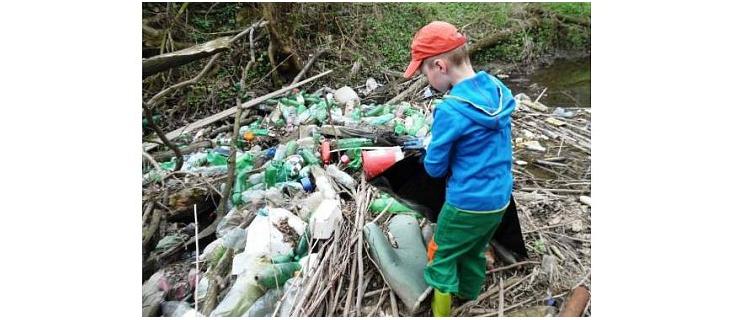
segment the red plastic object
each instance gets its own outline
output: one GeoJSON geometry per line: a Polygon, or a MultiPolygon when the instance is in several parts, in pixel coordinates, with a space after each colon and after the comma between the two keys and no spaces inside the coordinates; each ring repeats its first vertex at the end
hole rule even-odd
{"type": "Polygon", "coordinates": [[[377,176],[389,168],[403,158],[403,151],[398,147],[391,148],[387,148],[368,151],[362,150],[363,168],[367,181],[377,176]]]}
{"type": "Polygon", "coordinates": [[[340,159],[343,164],[348,164],[350,160],[348,156],[346,155],[342,155],[340,159]]]}
{"type": "Polygon", "coordinates": [[[321,157],[323,161],[325,164],[329,164],[331,156],[330,155],[330,142],[328,141],[323,141],[321,145],[321,157]]]}

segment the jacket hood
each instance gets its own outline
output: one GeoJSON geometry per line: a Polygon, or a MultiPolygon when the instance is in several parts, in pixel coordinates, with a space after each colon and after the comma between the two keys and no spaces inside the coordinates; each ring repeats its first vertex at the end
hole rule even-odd
{"type": "Polygon", "coordinates": [[[463,80],[455,85],[450,92],[450,93],[444,96],[444,102],[449,104],[458,112],[464,116],[483,126],[494,129],[506,127],[510,122],[510,114],[515,110],[515,103],[511,91],[499,80],[483,71],[479,71],[475,76],[463,80]]]}

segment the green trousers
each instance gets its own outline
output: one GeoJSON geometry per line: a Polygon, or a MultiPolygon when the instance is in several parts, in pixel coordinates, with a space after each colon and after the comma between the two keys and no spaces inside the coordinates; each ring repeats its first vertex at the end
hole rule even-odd
{"type": "Polygon", "coordinates": [[[424,271],[424,275],[426,283],[442,292],[455,294],[462,298],[472,300],[477,297],[486,277],[486,258],[484,254],[488,244],[499,226],[506,208],[500,210],[485,212],[466,211],[456,208],[446,202],[440,211],[436,232],[428,249],[429,262],[424,271]]]}

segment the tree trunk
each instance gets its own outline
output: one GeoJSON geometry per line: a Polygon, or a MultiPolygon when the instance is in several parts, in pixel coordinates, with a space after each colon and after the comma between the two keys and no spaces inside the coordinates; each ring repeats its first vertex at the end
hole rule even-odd
{"type": "Polygon", "coordinates": [[[295,8],[295,3],[274,3],[268,2],[262,4],[262,12],[265,20],[269,22],[267,26],[270,42],[269,40],[268,54],[271,66],[275,69],[272,75],[276,86],[280,86],[292,80],[303,68],[300,55],[294,42],[294,32],[297,26],[291,16],[295,8]]]}

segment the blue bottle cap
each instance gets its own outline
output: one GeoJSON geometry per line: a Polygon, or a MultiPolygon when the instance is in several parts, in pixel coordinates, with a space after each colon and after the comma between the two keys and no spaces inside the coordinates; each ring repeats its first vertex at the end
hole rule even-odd
{"type": "Polygon", "coordinates": [[[308,177],[305,177],[300,180],[300,181],[303,187],[306,192],[311,192],[314,190],[314,186],[311,181],[308,177]]]}
{"type": "Polygon", "coordinates": [[[267,149],[265,157],[268,158],[273,158],[275,155],[276,151],[276,147],[272,147],[272,148],[267,149]]]}

